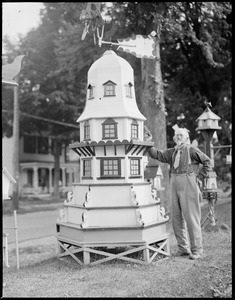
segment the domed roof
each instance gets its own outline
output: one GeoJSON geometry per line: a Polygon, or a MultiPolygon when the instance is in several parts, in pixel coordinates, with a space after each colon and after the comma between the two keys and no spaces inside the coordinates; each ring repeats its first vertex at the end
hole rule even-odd
{"type": "Polygon", "coordinates": [[[116,54],[113,50],[106,50],[101,57],[94,62],[91,66],[88,72],[88,73],[93,70],[97,68],[103,68],[101,69],[108,68],[126,68],[124,69],[128,68],[132,69],[131,65],[124,59],[116,54]]]}
{"type": "Polygon", "coordinates": [[[83,112],[76,122],[80,122],[92,118],[107,118],[124,117],[134,118],[142,120],[147,120],[141,113],[138,108],[135,97],[134,80],[134,74],[133,69],[129,63],[124,59],[111,50],[106,50],[103,55],[92,64],[88,72],[88,79],[87,86],[93,89],[93,97],[91,98],[87,95],[86,105],[83,112]],[[105,86],[109,84],[114,86],[114,90],[113,94],[105,94],[105,86]],[[131,89],[131,96],[127,94],[126,88],[131,89]]]}

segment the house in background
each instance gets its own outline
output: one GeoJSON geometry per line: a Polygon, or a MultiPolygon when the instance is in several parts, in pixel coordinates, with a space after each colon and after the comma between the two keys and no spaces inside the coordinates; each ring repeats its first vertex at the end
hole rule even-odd
{"type": "MultiPolygon", "coordinates": [[[[53,144],[53,138],[45,135],[41,136],[37,135],[26,135],[20,138],[19,149],[19,177],[18,181],[19,187],[19,193],[20,197],[31,196],[44,196],[52,194],[54,189],[53,187],[54,183],[54,167],[53,144]]],[[[61,149],[60,162],[60,192],[65,193],[71,189],[72,183],[80,181],[79,173],[80,165],[80,160],[71,149],[61,149]]],[[[2,137],[2,163],[12,175],[13,169],[13,138],[2,137]]]]}

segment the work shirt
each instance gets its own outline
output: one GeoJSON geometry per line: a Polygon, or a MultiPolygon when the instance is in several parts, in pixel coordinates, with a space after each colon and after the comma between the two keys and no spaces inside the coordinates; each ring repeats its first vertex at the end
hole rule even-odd
{"type": "Polygon", "coordinates": [[[154,158],[161,162],[170,164],[170,173],[175,174],[182,174],[194,172],[199,180],[203,180],[204,178],[208,177],[209,172],[212,168],[212,164],[211,159],[198,148],[194,146],[185,144],[180,149],[180,153],[181,151],[179,166],[176,168],[173,167],[174,163],[176,154],[178,150],[177,147],[171,148],[164,150],[158,150],[154,147],[150,148],[149,153],[150,157],[154,158]]]}

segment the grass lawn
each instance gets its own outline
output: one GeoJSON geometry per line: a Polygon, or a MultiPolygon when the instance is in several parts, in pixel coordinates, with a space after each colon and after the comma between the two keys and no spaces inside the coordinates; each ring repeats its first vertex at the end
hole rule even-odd
{"type": "MultiPolygon", "coordinates": [[[[20,269],[16,270],[15,256],[13,250],[10,254],[11,268],[3,267],[3,297],[75,297],[79,298],[86,297],[117,297],[136,298],[140,297],[157,298],[232,298],[231,243],[231,200],[229,201],[221,201],[215,207],[215,212],[218,222],[227,224],[230,229],[207,232],[203,226],[203,235],[204,253],[201,259],[194,261],[184,257],[157,258],[150,265],[142,265],[116,260],[93,266],[82,267],[71,257],[57,258],[57,243],[53,243],[28,246],[21,249],[20,255],[21,265],[20,269]]],[[[172,254],[177,250],[176,241],[169,223],[170,242],[172,254]]],[[[207,204],[202,209],[202,221],[207,213],[207,204]]]]}
{"type": "MultiPolygon", "coordinates": [[[[54,209],[60,204],[62,204],[66,197],[62,199],[52,198],[54,197],[46,198],[47,199],[35,197],[31,197],[29,198],[24,198],[20,199],[19,204],[19,208],[17,211],[18,214],[24,214],[24,213],[40,211],[54,209]]],[[[9,200],[4,200],[2,207],[3,209],[3,214],[6,215],[11,215],[13,214],[12,205],[12,199],[7,199],[9,200]]]]}

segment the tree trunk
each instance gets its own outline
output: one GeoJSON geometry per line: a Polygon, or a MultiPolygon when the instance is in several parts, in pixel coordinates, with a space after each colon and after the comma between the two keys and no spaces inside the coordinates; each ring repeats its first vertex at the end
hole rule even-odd
{"type": "Polygon", "coordinates": [[[57,199],[61,198],[60,197],[59,185],[60,175],[60,143],[56,138],[54,141],[54,197],[57,199]]]}
{"type": "MultiPolygon", "coordinates": [[[[167,145],[166,140],[166,121],[165,110],[164,93],[162,75],[161,71],[160,50],[160,45],[159,40],[155,38],[155,49],[157,54],[155,60],[149,59],[142,59],[141,62],[142,90],[142,94],[140,102],[140,109],[143,114],[147,119],[146,124],[151,133],[153,137],[153,141],[156,148],[160,150],[166,149],[167,145]]],[[[169,175],[168,164],[164,164],[149,157],[149,165],[160,165],[163,174],[162,185],[165,189],[165,190],[161,192],[160,197],[164,207],[169,211],[170,205],[169,175]]]]}

